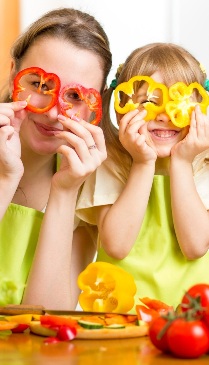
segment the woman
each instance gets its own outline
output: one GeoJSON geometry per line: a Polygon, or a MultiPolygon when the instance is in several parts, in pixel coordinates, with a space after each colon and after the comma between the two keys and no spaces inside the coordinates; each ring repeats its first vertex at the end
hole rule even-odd
{"type": "MultiPolygon", "coordinates": [[[[14,303],[40,304],[47,307],[67,309],[76,307],[78,292],[76,281],[77,276],[93,258],[95,251],[92,233],[73,218],[79,188],[85,180],[102,162],[106,157],[106,152],[103,134],[100,128],[88,122],[91,114],[86,103],[78,98],[76,92],[70,94],[71,101],[80,105],[78,113],[64,113],[59,99],[44,112],[36,112],[29,110],[31,94],[26,98],[18,92],[17,75],[26,74],[28,86],[39,90],[41,84],[41,95],[45,95],[43,91],[51,91],[50,81],[54,78],[56,82],[51,88],[61,90],[67,85],[78,84],[87,89],[92,88],[99,93],[103,92],[111,65],[111,56],[108,39],[100,24],[90,15],[74,9],[64,8],[49,12],[33,23],[15,42],[11,51],[12,59],[9,86],[0,105],[0,192],[1,198],[0,217],[0,260],[1,274],[22,286],[13,299],[14,303]],[[39,72],[43,72],[47,79],[49,73],[53,74],[52,79],[43,83],[39,72]],[[39,73],[28,72],[35,67],[39,73]]],[[[26,79],[19,79],[20,83],[26,79]]]]}

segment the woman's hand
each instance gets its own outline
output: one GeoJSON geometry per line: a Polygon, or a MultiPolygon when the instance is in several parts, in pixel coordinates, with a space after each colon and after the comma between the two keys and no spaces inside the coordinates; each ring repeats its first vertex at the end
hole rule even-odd
{"type": "Polygon", "coordinates": [[[64,189],[68,189],[72,187],[79,188],[89,175],[96,170],[97,167],[106,159],[107,155],[103,132],[101,128],[93,125],[82,120],[77,121],[60,115],[58,117],[59,121],[63,124],[64,128],[63,132],[56,133],[56,137],[66,141],[66,143],[60,146],[57,151],[58,153],[62,154],[62,160],[60,168],[55,174],[53,178],[53,182],[54,186],[64,189]]]}
{"type": "Polygon", "coordinates": [[[129,153],[133,157],[133,162],[138,163],[142,163],[147,164],[145,163],[155,162],[157,158],[157,154],[155,150],[150,146],[149,146],[146,135],[143,133],[143,129],[145,129],[147,125],[143,118],[147,115],[145,110],[142,111],[136,110],[133,111],[129,112],[121,118],[119,125],[119,137],[120,141],[123,146],[129,153]]]}
{"type": "Polygon", "coordinates": [[[16,176],[19,180],[22,176],[24,169],[21,159],[21,147],[19,135],[20,127],[22,122],[26,115],[26,113],[23,109],[26,107],[27,103],[24,101],[17,101],[19,102],[5,103],[0,104],[0,175],[5,176],[16,176]]]}
{"type": "Polygon", "coordinates": [[[201,108],[197,105],[192,113],[191,117],[191,121],[189,131],[185,138],[171,149],[171,158],[177,158],[185,161],[190,163],[194,160],[195,156],[209,148],[209,120],[207,116],[201,112],[201,108]]]}

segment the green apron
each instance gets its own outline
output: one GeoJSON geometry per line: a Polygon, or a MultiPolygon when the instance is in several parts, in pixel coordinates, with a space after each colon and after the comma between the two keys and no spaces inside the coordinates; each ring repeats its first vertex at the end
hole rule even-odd
{"type": "Polygon", "coordinates": [[[0,224],[0,279],[2,276],[6,279],[14,281],[18,288],[18,290],[14,296],[13,303],[19,304],[21,301],[25,285],[34,255],[41,225],[44,214],[31,208],[26,207],[14,204],[11,203],[8,208],[0,224]]]}
{"type": "Polygon", "coordinates": [[[134,245],[128,256],[122,260],[116,260],[109,257],[101,247],[98,252],[97,261],[105,261],[121,267],[133,275],[137,286],[137,292],[135,298],[135,304],[139,304],[139,298],[148,297],[160,300],[175,307],[179,304],[183,295],[187,289],[194,284],[203,282],[209,284],[209,251],[204,257],[194,260],[187,260],[183,255],[181,251],[175,234],[171,210],[170,187],[170,180],[169,176],[155,175],[147,209],[140,232],[134,245]]]}
{"type": "MultiPolygon", "coordinates": [[[[9,304],[17,304],[21,303],[22,298],[27,279],[32,263],[39,235],[40,228],[43,220],[44,213],[31,208],[11,203],[8,208],[3,218],[0,222],[0,281],[2,276],[5,279],[14,281],[18,289],[14,294],[13,299],[9,304]]],[[[61,160],[59,155],[57,155],[56,164],[56,170],[59,169],[61,160]]]]}

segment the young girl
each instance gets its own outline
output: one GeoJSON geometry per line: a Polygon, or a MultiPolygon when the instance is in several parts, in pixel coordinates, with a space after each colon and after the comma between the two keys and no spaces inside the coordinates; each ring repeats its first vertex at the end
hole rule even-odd
{"type": "Polygon", "coordinates": [[[102,129],[88,122],[91,114],[87,104],[78,94],[76,88],[67,94],[71,103],[77,106],[76,113],[69,109],[67,116],[63,111],[63,106],[59,98],[59,92],[70,85],[82,85],[81,90],[91,88],[96,95],[103,92],[112,61],[107,36],[98,22],[90,15],[75,9],[64,8],[49,12],[33,23],[15,42],[11,51],[12,60],[9,84],[1,98],[0,111],[0,229],[0,276],[13,281],[21,288],[13,299],[13,303],[20,303],[24,292],[23,303],[43,305],[47,307],[63,309],[75,308],[77,302],[78,292],[76,281],[77,276],[94,257],[95,248],[91,231],[74,218],[75,206],[79,189],[84,181],[102,162],[106,157],[106,149],[102,129]],[[18,89],[20,85],[26,89],[25,94],[18,89]],[[38,90],[33,100],[33,90],[38,90]],[[36,109],[25,109],[31,105],[36,109]],[[27,87],[29,91],[26,99],[27,87]]]}
{"type": "MultiPolygon", "coordinates": [[[[165,302],[170,305],[177,306],[183,294],[192,284],[209,281],[208,265],[209,261],[209,185],[209,166],[206,151],[209,147],[209,120],[197,104],[189,119],[190,125],[183,126],[177,123],[165,109],[170,100],[167,92],[169,87],[178,82],[183,82],[185,86],[195,82],[203,85],[206,77],[197,60],[186,50],[176,45],[158,43],[147,45],[135,50],[121,67],[117,76],[117,85],[128,81],[134,76],[145,76],[145,80],[136,82],[131,101],[130,99],[131,91],[127,89],[127,96],[123,94],[116,113],[119,130],[111,123],[108,109],[113,88],[109,88],[104,96],[105,101],[103,125],[108,151],[108,158],[85,183],[77,207],[77,214],[89,223],[98,225],[99,233],[99,247],[97,260],[110,262],[123,268],[134,276],[137,286],[136,302],[142,297],[154,298],[165,302]],[[156,114],[150,117],[146,109],[146,102],[153,103],[156,114]],[[138,105],[137,109],[129,111],[124,115],[119,112],[134,103],[138,105]]],[[[196,88],[191,94],[191,102],[198,102],[196,88]]],[[[125,91],[123,83],[121,89],[125,91]]],[[[184,94],[180,92],[181,99],[184,94]]]]}

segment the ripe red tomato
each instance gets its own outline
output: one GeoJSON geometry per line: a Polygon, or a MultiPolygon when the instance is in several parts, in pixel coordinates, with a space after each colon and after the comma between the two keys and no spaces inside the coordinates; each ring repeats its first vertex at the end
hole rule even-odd
{"type": "Polygon", "coordinates": [[[160,332],[163,330],[168,322],[167,320],[161,317],[157,317],[159,318],[154,319],[151,324],[149,330],[149,336],[151,341],[154,345],[155,347],[164,352],[169,352],[169,348],[167,338],[167,331],[161,336],[163,337],[159,337],[160,332]]]}
{"type": "Polygon", "coordinates": [[[168,329],[167,333],[167,337],[168,345],[170,350],[176,357],[185,358],[197,358],[204,354],[208,353],[209,347],[209,331],[206,325],[202,321],[198,320],[193,320],[189,321],[184,318],[181,318],[174,320],[168,329]]]}
{"type": "MultiPolygon", "coordinates": [[[[182,299],[181,304],[183,304],[182,308],[183,312],[187,310],[186,305],[190,304],[189,303],[189,296],[193,298],[201,297],[200,298],[200,303],[202,307],[209,307],[209,284],[204,283],[200,283],[193,286],[186,292],[182,299]]],[[[199,310],[197,314],[201,314],[203,312],[199,310]]]]}

